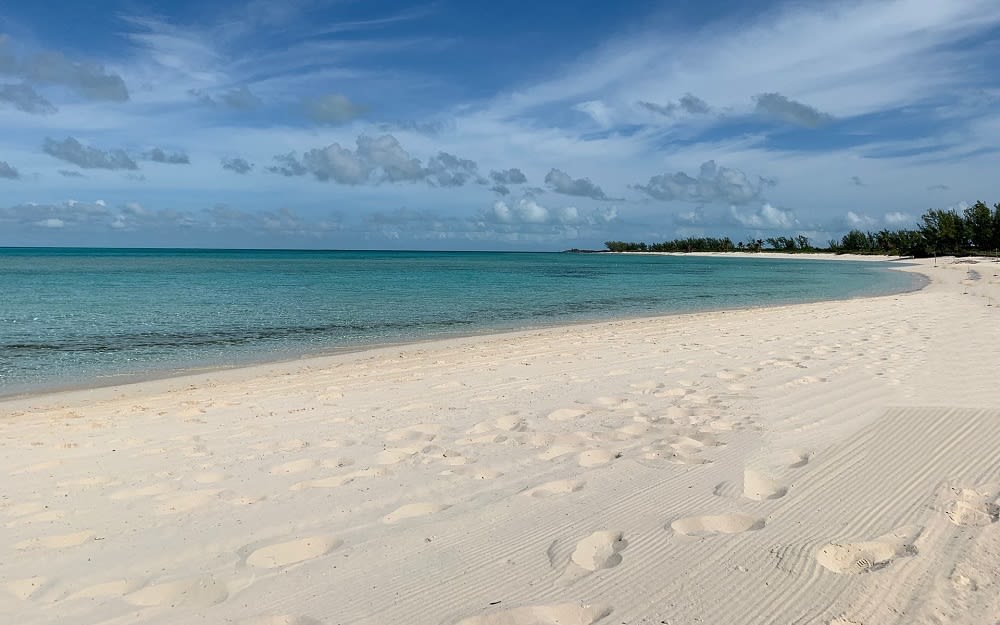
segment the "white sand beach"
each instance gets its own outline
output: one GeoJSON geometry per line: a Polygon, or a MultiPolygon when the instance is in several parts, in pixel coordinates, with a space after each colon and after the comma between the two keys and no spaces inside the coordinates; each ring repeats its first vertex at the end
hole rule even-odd
{"type": "Polygon", "coordinates": [[[995,623],[1000,616],[1000,264],[939,258],[900,269],[927,274],[931,283],[916,293],[836,302],[617,321],[425,343],[92,390],[0,401],[0,622],[13,624],[468,625],[812,624],[995,623]]]}

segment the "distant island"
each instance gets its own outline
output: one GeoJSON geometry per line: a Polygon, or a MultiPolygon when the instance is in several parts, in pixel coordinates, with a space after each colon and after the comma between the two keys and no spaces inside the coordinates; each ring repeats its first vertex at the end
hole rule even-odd
{"type": "MultiPolygon", "coordinates": [[[[780,236],[761,239],[753,238],[735,243],[728,237],[690,237],[655,243],[615,241],[605,241],[606,250],[612,252],[739,252],[830,253],[928,257],[938,255],[997,255],[1000,248],[1000,203],[994,204],[992,209],[982,200],[962,211],[933,209],[923,213],[917,230],[881,230],[876,232],[853,229],[839,240],[829,240],[827,247],[814,246],[806,236],[780,236]]],[[[595,250],[568,250],[581,253],[595,250]]]]}

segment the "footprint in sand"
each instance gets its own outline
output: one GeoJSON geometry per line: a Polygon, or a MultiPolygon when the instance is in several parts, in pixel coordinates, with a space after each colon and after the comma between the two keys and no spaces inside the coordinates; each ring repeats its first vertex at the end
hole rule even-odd
{"type": "Polygon", "coordinates": [[[592,468],[607,465],[617,458],[621,457],[621,453],[607,450],[587,450],[578,455],[578,466],[585,468],[592,468]]]}
{"type": "Polygon", "coordinates": [[[51,549],[56,549],[67,548],[77,546],[94,539],[96,535],[93,531],[88,530],[75,533],[33,538],[21,541],[15,544],[14,547],[19,550],[25,550],[38,548],[51,549]]]}
{"type": "Polygon", "coordinates": [[[461,439],[455,442],[460,445],[486,445],[503,443],[508,440],[508,436],[498,433],[493,432],[493,433],[484,434],[477,436],[461,439]]]}
{"type": "Polygon", "coordinates": [[[581,480],[558,480],[548,482],[519,493],[523,496],[540,497],[548,497],[576,492],[580,490],[585,486],[585,482],[581,480]]]}
{"type": "Polygon", "coordinates": [[[522,607],[494,613],[470,617],[460,621],[455,625],[592,625],[608,616],[612,611],[610,606],[600,605],[554,604],[548,605],[522,607]]]}
{"type": "Polygon", "coordinates": [[[448,469],[441,472],[440,475],[463,475],[475,480],[492,480],[503,476],[503,473],[497,470],[486,467],[476,468],[478,467],[459,467],[454,469],[448,469]]]}
{"type": "Polygon", "coordinates": [[[523,432],[528,430],[527,422],[522,418],[516,415],[507,415],[498,418],[495,423],[497,429],[510,432],[523,432]]]}
{"type": "Polygon", "coordinates": [[[35,514],[46,509],[46,506],[41,503],[35,502],[25,502],[27,503],[13,504],[0,510],[0,512],[9,517],[20,517],[35,514]]]}
{"type": "Polygon", "coordinates": [[[336,458],[330,458],[322,460],[320,464],[324,468],[342,468],[350,466],[354,464],[354,459],[347,457],[340,457],[336,458]]]}
{"type": "Polygon", "coordinates": [[[79,599],[94,599],[122,597],[141,588],[145,585],[145,581],[136,577],[135,579],[121,579],[92,585],[71,594],[66,598],[70,600],[79,599]]]}
{"type": "Polygon", "coordinates": [[[661,389],[665,386],[664,385],[653,380],[647,380],[629,385],[633,389],[634,389],[641,394],[649,394],[661,389]]]}
{"type": "Polygon", "coordinates": [[[985,485],[980,487],[966,488],[954,487],[950,489],[953,498],[944,507],[944,511],[954,525],[973,527],[985,526],[998,521],[1000,517],[1000,485],[985,485]]]}
{"type": "Polygon", "coordinates": [[[788,488],[766,473],[758,470],[749,469],[745,469],[744,474],[744,479],[743,496],[749,499],[759,501],[781,498],[787,494],[788,488]]]}
{"type": "Polygon", "coordinates": [[[249,566],[260,568],[278,568],[301,562],[322,556],[340,547],[344,543],[339,539],[329,536],[312,536],[296,540],[275,544],[257,549],[248,556],[246,562],[249,566]]]}
{"type": "Polygon", "coordinates": [[[426,502],[405,505],[386,515],[382,518],[382,522],[386,524],[394,524],[403,520],[431,515],[442,511],[450,507],[446,505],[426,502]]]}
{"type": "Polygon", "coordinates": [[[15,579],[7,582],[2,586],[10,593],[21,600],[27,600],[34,595],[48,582],[48,578],[41,577],[15,579]]]}
{"type": "Polygon", "coordinates": [[[291,461],[274,466],[269,471],[271,475],[281,475],[301,473],[314,468],[319,465],[316,460],[307,458],[291,461]]]}
{"type": "Polygon", "coordinates": [[[143,487],[122,490],[109,495],[112,500],[120,500],[136,498],[149,497],[166,494],[180,489],[181,485],[176,482],[162,482],[143,487]]]}
{"type": "Polygon", "coordinates": [[[391,442],[400,442],[405,441],[409,442],[418,441],[428,442],[434,440],[437,436],[441,429],[441,426],[436,424],[416,424],[404,428],[400,428],[389,432],[385,435],[385,440],[391,442]]]}
{"type": "Polygon", "coordinates": [[[581,409],[565,408],[561,409],[558,409],[548,414],[547,418],[552,421],[559,422],[570,421],[586,414],[586,411],[581,409]]]}
{"type": "Polygon", "coordinates": [[[176,607],[205,608],[221,603],[228,598],[229,592],[225,584],[210,576],[185,579],[148,586],[129,594],[124,597],[127,602],[140,607],[152,607],[157,606],[176,607]]]}
{"type": "Polygon", "coordinates": [[[656,397],[667,398],[682,398],[690,392],[687,388],[679,387],[675,387],[653,393],[656,397]]]}
{"type": "Polygon", "coordinates": [[[622,532],[612,531],[597,531],[579,542],[571,557],[572,564],[588,572],[593,572],[598,570],[612,568],[621,563],[622,559],[620,552],[627,547],[627,543],[624,539],[622,532]]]}
{"type": "Polygon", "coordinates": [[[288,489],[294,491],[303,490],[309,488],[335,488],[349,483],[359,478],[376,477],[382,477],[390,474],[390,470],[385,467],[380,466],[378,467],[363,469],[346,474],[295,483],[288,489]]]}
{"type": "Polygon", "coordinates": [[[161,503],[156,507],[155,512],[160,515],[179,514],[189,512],[208,504],[214,500],[218,499],[223,490],[212,490],[205,489],[201,490],[193,490],[186,493],[165,497],[159,497],[161,503]]]}
{"type": "Polygon", "coordinates": [[[812,453],[808,451],[800,449],[790,449],[782,453],[779,458],[778,461],[788,468],[800,468],[806,466],[810,461],[812,457],[812,453]]]}
{"type": "Polygon", "coordinates": [[[383,465],[390,465],[397,464],[421,452],[421,448],[413,447],[408,448],[395,448],[385,449],[377,453],[374,460],[376,464],[383,465]]]}
{"type": "Polygon", "coordinates": [[[553,460],[567,454],[575,452],[578,448],[574,446],[555,444],[537,456],[539,459],[548,461],[553,460]]]}
{"type": "Polygon", "coordinates": [[[648,421],[644,420],[627,425],[617,429],[616,431],[620,436],[615,438],[626,439],[634,439],[649,435],[658,431],[657,427],[653,425],[648,421]]]}
{"type": "Polygon", "coordinates": [[[816,555],[818,563],[829,570],[839,574],[849,574],[870,572],[886,567],[896,558],[911,556],[917,553],[914,542],[923,530],[917,526],[905,526],[881,536],[873,540],[848,543],[830,543],[820,548],[816,555]]]}
{"type": "Polygon", "coordinates": [[[192,479],[197,483],[202,484],[207,484],[216,483],[224,480],[229,477],[227,474],[216,472],[202,472],[194,475],[192,479]]]}
{"type": "Polygon", "coordinates": [[[762,529],[766,522],[759,518],[737,513],[732,514],[712,515],[688,517],[675,520],[669,526],[675,533],[688,536],[702,536],[718,534],[733,534],[762,529]]]}

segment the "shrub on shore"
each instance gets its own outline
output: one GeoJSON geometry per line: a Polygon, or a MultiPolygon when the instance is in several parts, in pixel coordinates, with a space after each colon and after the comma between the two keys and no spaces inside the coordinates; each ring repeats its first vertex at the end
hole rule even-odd
{"type": "Polygon", "coordinates": [[[911,229],[870,231],[852,230],[838,240],[830,240],[827,248],[814,248],[807,237],[803,235],[792,237],[781,236],[762,239],[750,237],[747,242],[740,241],[734,244],[730,238],[690,237],[649,244],[642,242],[608,241],[604,243],[609,252],[730,252],[737,251],[760,252],[774,251],[787,252],[822,252],[893,255],[924,257],[935,255],[992,255],[1000,251],[1000,202],[991,208],[982,200],[962,211],[933,209],[924,213],[916,230],[911,229]]]}

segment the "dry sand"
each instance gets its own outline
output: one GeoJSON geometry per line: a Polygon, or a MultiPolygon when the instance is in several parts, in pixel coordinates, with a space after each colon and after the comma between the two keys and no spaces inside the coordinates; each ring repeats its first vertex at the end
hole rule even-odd
{"type": "Polygon", "coordinates": [[[0,403],[0,536],[0,622],[15,624],[234,623],[242,625],[393,624],[417,625],[762,624],[996,623],[1000,615],[1000,265],[937,259],[915,267],[933,280],[917,293],[850,301],[621,321],[445,341],[0,403]]]}

